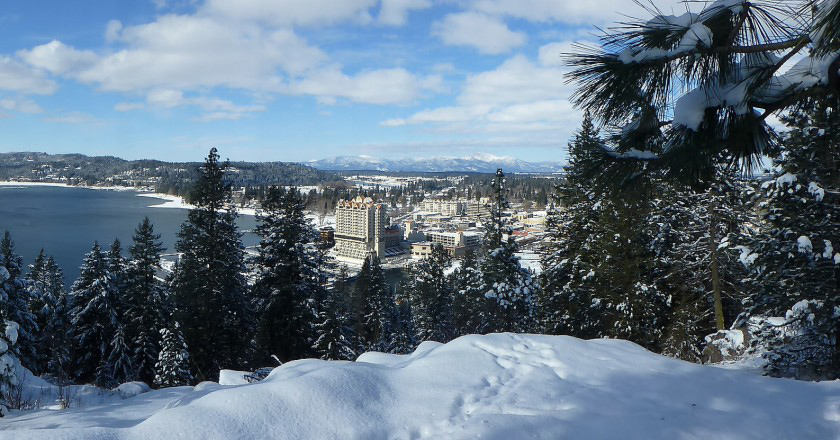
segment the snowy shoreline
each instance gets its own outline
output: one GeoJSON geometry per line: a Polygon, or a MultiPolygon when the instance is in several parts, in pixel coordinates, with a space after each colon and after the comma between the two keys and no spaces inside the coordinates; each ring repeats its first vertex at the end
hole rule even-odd
{"type": "MultiPolygon", "coordinates": [[[[190,210],[196,207],[186,202],[182,197],[158,193],[137,193],[138,196],[143,197],[156,198],[165,200],[165,202],[158,204],[147,206],[151,208],[165,208],[186,209],[190,210]]],[[[241,215],[256,216],[256,210],[252,208],[242,208],[240,207],[235,210],[241,215]]]]}
{"type": "MultiPolygon", "coordinates": [[[[150,192],[144,192],[138,188],[119,186],[102,186],[70,185],[65,183],[51,182],[9,181],[0,181],[0,187],[47,187],[76,188],[94,190],[127,191],[131,191],[136,192],[136,196],[160,199],[164,202],[146,206],[152,208],[170,208],[191,210],[196,206],[186,203],[183,197],[160,193],[150,192]]],[[[252,208],[238,208],[237,212],[243,215],[256,216],[256,210],[252,208]]]]}
{"type": "Polygon", "coordinates": [[[98,190],[125,191],[137,191],[137,189],[123,186],[98,186],[76,185],[70,185],[65,183],[53,182],[14,181],[0,181],[0,187],[51,187],[76,188],[98,190]]]}

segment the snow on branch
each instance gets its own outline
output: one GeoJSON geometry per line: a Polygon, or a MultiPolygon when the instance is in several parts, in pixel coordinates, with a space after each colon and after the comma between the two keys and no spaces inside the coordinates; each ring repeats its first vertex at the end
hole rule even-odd
{"type": "Polygon", "coordinates": [[[660,160],[660,156],[653,152],[649,151],[643,151],[632,148],[625,152],[618,152],[604,145],[601,146],[604,153],[613,159],[618,160],[647,161],[655,161],[660,160]]]}

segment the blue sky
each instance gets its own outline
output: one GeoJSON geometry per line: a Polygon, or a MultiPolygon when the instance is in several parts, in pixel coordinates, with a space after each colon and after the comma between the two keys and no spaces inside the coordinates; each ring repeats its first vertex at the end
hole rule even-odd
{"type": "MultiPolygon", "coordinates": [[[[229,159],[303,161],[341,155],[368,155],[397,158],[412,157],[463,156],[483,152],[534,161],[563,159],[566,142],[580,122],[580,113],[567,102],[573,86],[566,84],[561,56],[576,41],[592,40],[593,25],[605,26],[627,14],[644,14],[629,0],[216,0],[32,1],[0,0],[0,147],[0,151],[74,152],[169,160],[200,160],[213,145],[229,159]]],[[[664,10],[681,8],[676,1],[658,2],[664,10]]]]}

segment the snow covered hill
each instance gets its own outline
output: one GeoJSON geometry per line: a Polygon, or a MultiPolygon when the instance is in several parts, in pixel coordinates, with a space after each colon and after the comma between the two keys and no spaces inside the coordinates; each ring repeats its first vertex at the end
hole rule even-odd
{"type": "Polygon", "coordinates": [[[210,384],[149,392],[117,402],[75,409],[17,412],[0,421],[0,439],[417,439],[734,439],[840,439],[840,383],[810,383],[761,377],[752,373],[691,364],[653,354],[636,345],[620,340],[584,341],[569,337],[498,334],[462,337],[448,344],[424,343],[410,356],[365,353],[357,362],[295,361],[274,370],[264,382],[233,386],[210,384]]]}
{"type": "Polygon", "coordinates": [[[484,153],[477,153],[470,156],[464,157],[415,158],[411,159],[382,159],[369,156],[340,156],[327,159],[310,161],[305,164],[320,170],[343,171],[349,170],[358,171],[424,172],[445,172],[449,171],[493,173],[501,166],[506,172],[521,173],[536,173],[559,172],[563,170],[564,164],[557,162],[528,162],[509,157],[502,157],[484,153]]]}

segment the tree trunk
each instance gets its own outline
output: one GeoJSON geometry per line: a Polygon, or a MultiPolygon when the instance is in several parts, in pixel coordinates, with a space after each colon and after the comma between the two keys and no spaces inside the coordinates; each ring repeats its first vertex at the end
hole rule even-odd
{"type": "Polygon", "coordinates": [[[725,325],[723,311],[719,271],[718,250],[719,245],[716,232],[716,227],[717,223],[716,214],[714,208],[714,202],[712,202],[712,208],[710,211],[710,225],[709,238],[711,261],[711,273],[714,302],[714,306],[716,325],[717,330],[725,330],[725,325]]]}

